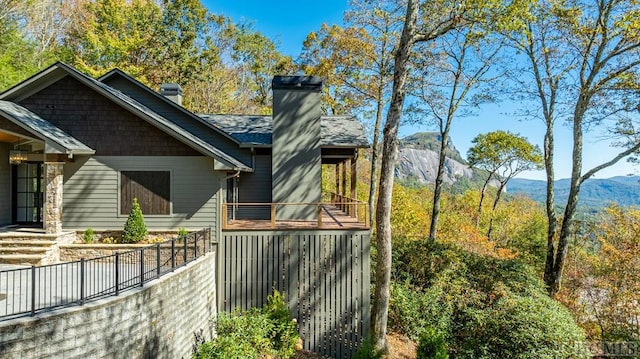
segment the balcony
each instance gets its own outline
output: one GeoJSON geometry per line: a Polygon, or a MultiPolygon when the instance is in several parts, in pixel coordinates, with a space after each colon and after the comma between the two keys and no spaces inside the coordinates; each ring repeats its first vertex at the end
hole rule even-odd
{"type": "Polygon", "coordinates": [[[317,203],[222,203],[222,230],[309,230],[313,229],[324,230],[369,230],[369,214],[367,202],[359,201],[334,193],[323,196],[328,200],[317,203]]]}

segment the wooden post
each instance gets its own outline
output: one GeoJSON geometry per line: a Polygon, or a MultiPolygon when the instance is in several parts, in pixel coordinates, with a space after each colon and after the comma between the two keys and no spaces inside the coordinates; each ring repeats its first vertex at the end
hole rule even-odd
{"type": "Polygon", "coordinates": [[[318,228],[321,228],[323,223],[322,222],[322,205],[320,202],[317,206],[317,224],[318,228]]]}
{"type": "Polygon", "coordinates": [[[356,194],[357,186],[357,158],[354,156],[350,161],[351,165],[350,192],[350,200],[352,204],[350,209],[350,213],[352,216],[357,218],[357,207],[356,203],[357,193],[356,194]]]}
{"type": "Polygon", "coordinates": [[[222,230],[227,229],[227,212],[228,208],[227,203],[222,203],[222,230]]]}
{"type": "Polygon", "coordinates": [[[332,202],[337,203],[338,201],[338,196],[340,192],[340,163],[335,164],[335,192],[332,199],[332,202]]]}
{"type": "Polygon", "coordinates": [[[276,205],[275,203],[271,203],[271,228],[275,228],[276,224],[276,205]]]}
{"type": "MultiPolygon", "coordinates": [[[[342,201],[344,202],[346,196],[347,180],[347,166],[346,161],[342,161],[342,176],[341,193],[342,201]]],[[[345,205],[342,205],[342,210],[346,210],[345,205]]]]}

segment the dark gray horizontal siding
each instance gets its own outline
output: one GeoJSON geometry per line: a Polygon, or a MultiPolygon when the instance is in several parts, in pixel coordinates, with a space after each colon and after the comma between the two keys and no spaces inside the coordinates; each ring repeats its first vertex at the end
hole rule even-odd
{"type": "Polygon", "coordinates": [[[119,214],[118,185],[119,170],[171,170],[171,190],[172,216],[144,216],[149,229],[158,230],[176,229],[180,227],[191,229],[206,227],[217,228],[218,200],[221,178],[225,174],[213,171],[212,159],[205,157],[114,157],[96,156],[91,158],[78,158],[76,162],[65,165],[65,175],[63,225],[65,229],[81,230],[91,227],[95,229],[116,230],[122,229],[126,220],[126,215],[119,214]]]}
{"type": "MultiPolygon", "coordinates": [[[[242,173],[239,178],[238,195],[240,203],[272,203],[271,183],[272,179],[271,168],[271,155],[255,155],[255,172],[251,173],[242,173]]],[[[255,220],[266,219],[270,219],[270,204],[263,206],[239,206],[236,215],[236,219],[250,219],[255,220]]]]}
{"type": "Polygon", "coordinates": [[[11,196],[11,167],[7,160],[9,156],[10,144],[0,143],[0,226],[10,224],[12,221],[11,207],[12,209],[11,196]]]}
{"type": "Polygon", "coordinates": [[[251,166],[251,153],[249,149],[239,147],[239,145],[227,137],[219,133],[195,119],[191,118],[169,104],[162,101],[155,96],[142,89],[129,81],[119,76],[113,76],[105,82],[110,86],[119,90],[177,125],[224,152],[241,161],[247,166],[251,166]]]}

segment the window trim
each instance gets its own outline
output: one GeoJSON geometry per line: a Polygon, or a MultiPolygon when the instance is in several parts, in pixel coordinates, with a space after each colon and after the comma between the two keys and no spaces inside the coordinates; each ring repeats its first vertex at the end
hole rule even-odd
{"type": "Polygon", "coordinates": [[[145,214],[143,211],[144,218],[169,218],[174,216],[173,208],[174,178],[172,169],[162,168],[122,168],[117,170],[118,175],[117,182],[117,206],[116,210],[118,218],[127,218],[129,215],[129,213],[123,214],[121,213],[122,195],[122,172],[169,172],[169,214],[145,214]]]}

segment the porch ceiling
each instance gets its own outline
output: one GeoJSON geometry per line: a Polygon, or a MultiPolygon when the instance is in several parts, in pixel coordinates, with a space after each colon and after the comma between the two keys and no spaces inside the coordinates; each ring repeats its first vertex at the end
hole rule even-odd
{"type": "Polygon", "coordinates": [[[21,138],[19,137],[8,133],[0,132],[0,142],[7,143],[14,143],[20,140],[21,138]]]}

